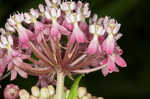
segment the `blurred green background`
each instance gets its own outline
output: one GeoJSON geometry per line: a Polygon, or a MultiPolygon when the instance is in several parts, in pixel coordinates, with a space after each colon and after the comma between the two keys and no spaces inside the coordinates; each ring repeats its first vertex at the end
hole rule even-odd
{"type": "MultiPolygon", "coordinates": [[[[118,42],[121,47],[124,51],[123,58],[127,61],[128,67],[126,68],[120,68],[120,72],[118,73],[113,73],[107,76],[108,77],[103,77],[100,71],[93,73],[91,73],[83,78],[80,85],[88,87],[88,91],[97,96],[102,96],[106,99],[150,99],[150,57],[150,22],[150,0],[82,0],[82,1],[91,3],[90,4],[90,8],[92,9],[92,13],[97,13],[100,17],[103,16],[107,15],[116,18],[122,25],[121,29],[121,33],[123,33],[123,37],[118,42]]],[[[23,11],[29,11],[27,10],[32,7],[36,9],[39,3],[44,3],[44,0],[0,0],[0,26],[3,27],[6,21],[10,14],[12,14],[18,11],[20,12],[23,11]]],[[[21,88],[30,88],[30,86],[35,84],[36,78],[30,77],[29,80],[24,80],[18,77],[18,78],[14,83],[19,84],[21,88]],[[33,83],[31,81],[32,79],[33,83]]],[[[1,81],[2,85],[5,85],[7,83],[13,83],[9,81],[8,79],[1,81]]]]}

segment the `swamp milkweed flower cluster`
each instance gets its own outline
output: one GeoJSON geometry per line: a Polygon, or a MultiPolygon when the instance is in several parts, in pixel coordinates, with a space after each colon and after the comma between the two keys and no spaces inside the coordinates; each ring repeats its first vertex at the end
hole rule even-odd
{"type": "MultiPolygon", "coordinates": [[[[10,16],[7,21],[4,28],[0,29],[1,34],[0,39],[0,80],[4,79],[8,74],[12,75],[10,80],[15,80],[18,74],[19,75],[24,78],[28,78],[28,75],[38,76],[39,80],[37,84],[40,85],[45,86],[54,81],[57,74],[57,86],[61,82],[63,86],[64,77],[67,76],[71,77],[72,74],[78,74],[94,72],[94,71],[101,70],[103,75],[105,76],[113,72],[118,72],[119,70],[116,64],[121,67],[126,67],[126,63],[121,56],[123,53],[122,49],[118,46],[117,41],[121,38],[122,34],[119,31],[121,25],[116,20],[112,18],[107,16],[100,18],[95,14],[91,17],[91,12],[89,8],[89,3],[84,3],[80,1],[76,2],[72,1],[50,0],[45,0],[46,5],[40,4],[38,9],[31,8],[29,12],[16,13],[16,14],[10,16]],[[7,69],[8,73],[4,73],[7,69]]],[[[60,91],[56,89],[56,94],[60,91]]],[[[57,99],[61,99],[56,95],[57,99]]]]}

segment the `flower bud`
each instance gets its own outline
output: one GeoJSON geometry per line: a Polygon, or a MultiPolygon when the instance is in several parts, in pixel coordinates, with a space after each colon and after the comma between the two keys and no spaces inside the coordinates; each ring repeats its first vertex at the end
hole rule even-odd
{"type": "Polygon", "coordinates": [[[87,92],[87,89],[84,87],[79,87],[78,90],[78,97],[80,98],[84,96],[87,92]]]}
{"type": "Polygon", "coordinates": [[[87,96],[84,96],[80,99],[91,99],[87,96]]]}
{"type": "Polygon", "coordinates": [[[19,92],[19,95],[20,99],[29,99],[30,95],[29,94],[25,89],[21,89],[19,92]]]}
{"type": "Polygon", "coordinates": [[[40,95],[40,98],[45,99],[49,98],[49,90],[46,88],[41,88],[40,93],[41,97],[40,95]]]}
{"type": "Polygon", "coordinates": [[[96,99],[105,99],[103,97],[99,97],[96,99]]]}
{"type": "Polygon", "coordinates": [[[87,95],[89,99],[93,98],[92,97],[92,96],[89,92],[87,95]]]}
{"type": "Polygon", "coordinates": [[[19,87],[13,84],[9,84],[9,86],[8,84],[4,90],[4,95],[5,99],[17,99],[19,95],[19,87]]]}
{"type": "Polygon", "coordinates": [[[32,95],[36,97],[38,97],[40,95],[40,91],[38,87],[36,86],[35,86],[31,88],[32,95]]]}
{"type": "Polygon", "coordinates": [[[48,86],[49,95],[51,96],[55,94],[55,90],[53,86],[51,85],[48,86]]]}

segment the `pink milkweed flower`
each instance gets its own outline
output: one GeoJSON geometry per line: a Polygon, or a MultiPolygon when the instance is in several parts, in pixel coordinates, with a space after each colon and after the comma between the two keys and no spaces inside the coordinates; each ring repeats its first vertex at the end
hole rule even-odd
{"type": "Polygon", "coordinates": [[[73,24],[68,22],[66,18],[68,17],[66,16],[71,16],[69,15],[73,12],[72,11],[76,9],[76,3],[75,2],[71,2],[67,1],[69,2],[63,2],[61,5],[61,10],[64,11],[65,14],[64,17],[65,15],[64,20],[62,25],[66,28],[71,31],[73,31],[74,26],[73,25],[73,24]]]}
{"type": "Polygon", "coordinates": [[[2,70],[3,72],[5,68],[6,65],[9,71],[10,69],[11,73],[11,80],[14,80],[16,77],[18,72],[22,77],[27,78],[27,74],[22,70],[17,67],[17,66],[21,66],[22,61],[23,63],[22,59],[26,59],[30,56],[26,55],[24,55],[19,52],[20,51],[14,51],[16,50],[12,49],[13,44],[13,40],[11,36],[10,35],[6,36],[1,35],[1,37],[0,48],[4,48],[7,49],[7,53],[4,57],[3,56],[1,60],[5,59],[5,63],[3,62],[2,61],[0,66],[3,66],[1,67],[0,67],[2,70]]]}
{"type": "Polygon", "coordinates": [[[20,24],[17,28],[17,29],[19,36],[19,43],[20,47],[27,48],[29,47],[29,43],[28,45],[29,41],[29,36],[32,36],[33,34],[31,31],[25,28],[21,25],[20,24]]]}
{"type": "Polygon", "coordinates": [[[33,34],[30,30],[27,29],[22,26],[22,22],[24,21],[24,14],[20,13],[22,14],[17,14],[13,16],[8,19],[8,23],[16,29],[19,35],[19,43],[20,47],[27,48],[28,48],[29,35],[30,36],[34,35],[33,34]]]}
{"type": "Polygon", "coordinates": [[[110,18],[106,16],[103,21],[104,27],[106,30],[107,33],[108,31],[108,34],[116,35],[118,32],[120,28],[121,24],[119,24],[119,23],[114,20],[116,19],[110,19],[110,18]]]}
{"type": "Polygon", "coordinates": [[[77,10],[76,8],[77,13],[82,14],[82,21],[85,21],[86,18],[90,17],[91,13],[91,11],[89,9],[89,3],[87,3],[83,4],[80,0],[77,5],[77,10]]]}
{"type": "Polygon", "coordinates": [[[106,31],[108,34],[107,38],[106,39],[103,43],[102,46],[103,50],[106,51],[107,54],[112,54],[114,50],[114,45],[115,47],[114,43],[115,45],[115,37],[117,34],[119,30],[121,25],[117,23],[114,19],[109,19],[109,17],[105,17],[103,21],[104,27],[106,31]]]}
{"type": "Polygon", "coordinates": [[[110,73],[115,72],[119,72],[119,70],[116,66],[116,64],[121,67],[126,67],[126,63],[124,59],[120,56],[123,52],[122,51],[119,47],[116,47],[115,49],[115,53],[111,54],[113,55],[108,55],[107,59],[104,60],[100,63],[103,64],[107,64],[107,66],[102,69],[102,72],[104,76],[107,76],[109,72],[110,73]]]}
{"type": "Polygon", "coordinates": [[[89,30],[92,35],[93,33],[93,38],[90,43],[88,47],[87,52],[90,54],[95,54],[97,51],[101,53],[101,48],[98,37],[104,35],[105,31],[103,28],[104,27],[96,24],[93,24],[89,26],[89,30]]]}
{"type": "Polygon", "coordinates": [[[15,80],[17,76],[17,72],[21,77],[26,78],[28,77],[27,73],[23,71],[23,70],[19,68],[22,64],[23,63],[23,59],[26,59],[30,56],[26,55],[23,55],[15,51],[12,51],[12,52],[11,56],[12,54],[11,58],[12,56],[11,60],[7,61],[9,62],[8,65],[8,70],[11,71],[11,80],[15,80]]]}
{"type": "Polygon", "coordinates": [[[13,84],[10,84],[6,86],[4,90],[4,98],[7,99],[18,99],[19,97],[19,87],[18,86],[13,84]]]}
{"type": "Polygon", "coordinates": [[[47,19],[51,19],[52,21],[51,29],[50,33],[53,38],[57,38],[60,39],[61,35],[61,33],[67,35],[71,34],[70,33],[67,29],[62,26],[57,22],[57,18],[61,16],[61,10],[59,9],[52,8],[48,9],[48,7],[45,12],[45,15],[47,19]]]}
{"type": "Polygon", "coordinates": [[[66,17],[68,18],[66,18],[69,23],[73,23],[74,24],[74,28],[69,42],[72,43],[74,43],[76,41],[79,43],[83,43],[87,41],[87,40],[84,33],[83,34],[83,30],[82,32],[78,25],[78,22],[80,22],[82,17],[82,15],[77,13],[74,13],[69,16],[66,17]]]}

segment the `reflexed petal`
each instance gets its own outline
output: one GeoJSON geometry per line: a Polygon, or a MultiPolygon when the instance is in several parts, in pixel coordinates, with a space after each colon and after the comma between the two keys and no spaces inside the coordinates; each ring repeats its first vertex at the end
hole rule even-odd
{"type": "Polygon", "coordinates": [[[108,66],[107,66],[103,68],[102,69],[102,74],[105,76],[107,76],[109,72],[108,70],[108,66]]]}
{"type": "Polygon", "coordinates": [[[23,62],[21,58],[19,57],[15,57],[17,58],[13,59],[13,63],[18,66],[21,66],[23,62]]]}
{"type": "Polygon", "coordinates": [[[29,39],[27,34],[28,30],[24,29],[18,29],[19,37],[19,45],[25,48],[28,48],[28,43],[29,39]]]}
{"type": "Polygon", "coordinates": [[[86,38],[84,34],[80,29],[79,26],[78,28],[74,28],[73,33],[75,36],[75,38],[78,43],[82,43],[86,42],[86,38]]]}
{"type": "Polygon", "coordinates": [[[59,33],[59,28],[57,24],[58,24],[57,22],[56,24],[52,24],[51,31],[51,36],[53,37],[57,37],[60,32],[59,33]]]}
{"type": "Polygon", "coordinates": [[[109,73],[111,73],[116,70],[116,67],[115,62],[113,62],[109,57],[108,59],[108,63],[107,61],[108,69],[109,73]]]}
{"type": "Polygon", "coordinates": [[[17,70],[17,71],[20,76],[24,78],[27,78],[28,77],[27,73],[20,69],[17,70]]]}
{"type": "Polygon", "coordinates": [[[70,33],[66,28],[58,24],[59,29],[60,33],[64,34],[65,35],[69,35],[70,33]]]}
{"type": "Polygon", "coordinates": [[[72,34],[70,38],[69,43],[73,44],[74,43],[76,39],[75,34],[72,34]]]}
{"type": "Polygon", "coordinates": [[[88,47],[87,53],[88,52],[90,54],[95,54],[98,49],[99,43],[98,45],[98,40],[94,39],[90,42],[90,43],[88,47]]]}
{"type": "Polygon", "coordinates": [[[117,24],[113,30],[114,35],[115,34],[118,33],[118,32],[120,28],[121,24],[117,24]]]}
{"type": "Polygon", "coordinates": [[[126,67],[127,65],[124,59],[118,55],[116,55],[115,59],[116,57],[115,62],[116,62],[118,66],[122,67],[126,67]]]}
{"type": "Polygon", "coordinates": [[[102,48],[105,52],[106,51],[107,54],[112,54],[114,50],[114,46],[115,42],[113,38],[109,36],[108,36],[104,42],[103,41],[102,48]]]}
{"type": "Polygon", "coordinates": [[[11,70],[13,67],[13,63],[12,62],[8,64],[7,69],[7,70],[11,70]]]}
{"type": "Polygon", "coordinates": [[[15,80],[17,76],[17,72],[15,70],[11,70],[11,80],[15,80]]]}

